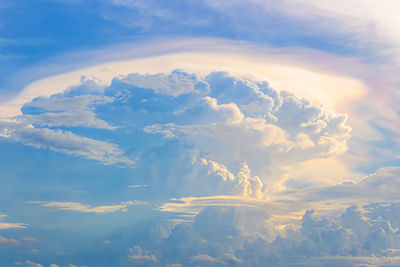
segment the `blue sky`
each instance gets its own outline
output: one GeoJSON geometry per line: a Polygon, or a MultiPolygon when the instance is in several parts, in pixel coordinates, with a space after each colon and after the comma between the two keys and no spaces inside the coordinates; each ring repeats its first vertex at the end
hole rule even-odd
{"type": "Polygon", "coordinates": [[[151,1],[131,0],[25,0],[19,1],[3,0],[0,6],[0,266],[7,266],[284,266],[400,266],[400,145],[399,74],[400,22],[397,1],[322,1],[290,0],[270,1],[248,0],[151,1]]]}

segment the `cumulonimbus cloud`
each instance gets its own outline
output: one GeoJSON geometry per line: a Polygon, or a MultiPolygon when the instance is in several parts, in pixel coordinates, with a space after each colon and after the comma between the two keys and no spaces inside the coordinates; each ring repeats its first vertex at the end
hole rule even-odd
{"type": "MultiPolygon", "coordinates": [[[[204,160],[232,169],[237,162],[245,162],[262,188],[265,183],[269,186],[278,181],[267,176],[274,172],[271,167],[281,166],[309,159],[341,154],[347,150],[347,141],[350,137],[351,128],[346,125],[346,115],[336,114],[332,111],[286,92],[279,92],[270,87],[268,83],[243,79],[221,72],[214,72],[204,78],[178,70],[167,75],[162,73],[150,75],[134,74],[116,77],[110,86],[104,86],[94,79],[83,79],[81,85],[69,88],[66,92],[48,97],[40,97],[24,105],[22,109],[23,114],[10,121],[1,122],[2,136],[9,139],[39,148],[43,148],[96,160],[106,164],[133,165],[135,159],[140,158],[145,162],[149,151],[160,145],[150,142],[141,142],[142,151],[133,151],[131,156],[123,154],[125,149],[119,137],[127,131],[140,131],[150,135],[161,134],[162,138],[193,147],[193,153],[206,153],[210,156],[204,160]],[[81,128],[102,131],[109,131],[113,138],[113,142],[95,139],[85,135],[85,131],[80,130],[78,135],[76,130],[81,128]]],[[[183,155],[190,157],[187,149],[183,149],[183,155]]],[[[197,155],[197,162],[201,162],[203,157],[197,155]]],[[[107,132],[99,134],[107,139],[107,132]]],[[[132,140],[137,138],[132,134],[132,140]]]]}

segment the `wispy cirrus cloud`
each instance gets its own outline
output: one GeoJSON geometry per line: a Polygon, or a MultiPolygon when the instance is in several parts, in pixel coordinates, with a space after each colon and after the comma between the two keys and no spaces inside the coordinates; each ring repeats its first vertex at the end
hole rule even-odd
{"type": "Polygon", "coordinates": [[[122,202],[118,204],[114,205],[110,205],[98,206],[93,207],[77,202],[49,202],[35,201],[31,201],[28,203],[41,205],[43,207],[53,207],[62,210],[76,211],[84,213],[94,213],[96,214],[120,212],[127,212],[130,206],[141,205],[147,205],[147,203],[139,201],[140,202],[130,201],[122,202]]]}
{"type": "Polygon", "coordinates": [[[13,223],[3,222],[4,218],[5,218],[8,216],[4,214],[0,214],[0,230],[13,229],[22,229],[27,227],[27,224],[23,223],[13,223]]]}

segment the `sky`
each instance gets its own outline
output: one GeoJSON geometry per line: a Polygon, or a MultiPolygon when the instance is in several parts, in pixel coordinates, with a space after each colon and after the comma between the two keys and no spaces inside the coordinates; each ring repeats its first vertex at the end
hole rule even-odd
{"type": "Polygon", "coordinates": [[[399,2],[395,0],[239,0],[156,1],[148,0],[0,0],[0,266],[72,267],[133,266],[189,267],[204,266],[400,266],[400,29],[399,2]]]}

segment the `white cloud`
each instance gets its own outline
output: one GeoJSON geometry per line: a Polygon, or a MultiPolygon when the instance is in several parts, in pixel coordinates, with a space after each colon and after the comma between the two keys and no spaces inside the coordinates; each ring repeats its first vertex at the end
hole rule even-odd
{"type": "Polygon", "coordinates": [[[59,129],[62,127],[70,129],[74,127],[96,128],[110,130],[116,129],[103,120],[99,119],[95,113],[95,108],[113,100],[102,95],[104,86],[93,78],[82,78],[80,85],[68,88],[65,93],[53,95],[49,98],[45,97],[36,98],[22,107],[23,114],[8,121],[0,120],[0,137],[11,139],[13,141],[20,142],[37,148],[48,149],[58,152],[80,156],[90,159],[101,161],[104,164],[118,164],[127,166],[135,163],[125,156],[123,152],[114,144],[78,135],[68,130],[59,129]]]}
{"type": "MultiPolygon", "coordinates": [[[[273,49],[249,43],[229,41],[222,39],[202,39],[154,40],[114,46],[108,50],[104,50],[91,52],[86,55],[77,55],[74,59],[74,63],[82,58],[91,59],[93,66],[42,79],[26,86],[22,92],[13,99],[1,105],[0,117],[8,117],[20,114],[19,109],[26,103],[39,96],[48,96],[62,92],[72,85],[79,85],[82,75],[99,79],[104,84],[110,84],[113,78],[119,75],[126,75],[137,72],[144,74],[148,73],[169,72],[175,69],[183,69],[187,71],[205,75],[212,71],[227,71],[234,75],[244,78],[252,77],[258,80],[268,80],[272,87],[278,90],[287,90],[306,97],[316,103],[330,107],[337,106],[345,100],[350,100],[362,96],[368,89],[362,80],[356,78],[356,73],[365,71],[365,67],[355,60],[348,59],[310,50],[292,49],[273,49]],[[290,75],[290,80],[286,77],[290,75]]],[[[81,64],[87,66],[88,61],[81,64]]],[[[61,59],[65,65],[66,59],[61,59]]],[[[48,69],[55,66],[47,66],[48,69]]],[[[169,91],[172,85],[168,85],[169,91]]]]}
{"type": "Polygon", "coordinates": [[[0,236],[0,245],[17,245],[21,244],[21,242],[17,240],[13,239],[5,238],[7,237],[0,236]]]}
{"type": "MultiPolygon", "coordinates": [[[[259,83],[232,77],[224,73],[213,73],[205,78],[210,88],[207,98],[201,98],[199,103],[208,103],[200,108],[195,104],[191,107],[186,107],[178,101],[176,105],[183,105],[172,114],[167,124],[155,124],[145,127],[144,131],[148,133],[158,133],[169,139],[176,139],[194,147],[205,153],[209,153],[212,160],[219,161],[226,165],[239,161],[246,161],[250,167],[260,178],[263,183],[267,180],[267,176],[276,173],[277,168],[291,164],[315,158],[322,158],[342,154],[347,151],[347,141],[350,137],[351,128],[345,124],[347,119],[345,115],[336,114],[319,106],[313,105],[308,101],[294,96],[285,92],[280,93],[272,89],[265,83],[259,83]],[[271,169],[272,165],[275,170],[271,169]]],[[[275,181],[268,179],[270,187],[281,179],[276,176],[275,181]]],[[[151,114],[152,110],[150,106],[144,110],[151,114]]]]}
{"type": "MultiPolygon", "coordinates": [[[[76,211],[84,213],[111,213],[119,211],[124,212],[126,212],[129,206],[132,206],[137,205],[136,202],[130,201],[125,202],[121,202],[121,203],[116,205],[100,206],[93,207],[77,202],[48,202],[34,201],[36,202],[31,202],[29,203],[35,204],[39,204],[44,207],[53,207],[57,208],[61,210],[67,210],[76,211]]],[[[139,201],[139,205],[143,205],[144,203],[139,201]]]]}
{"type": "Polygon", "coordinates": [[[140,185],[130,185],[127,187],[132,188],[143,188],[148,187],[148,185],[144,185],[138,184],[140,185]]]}
{"type": "Polygon", "coordinates": [[[3,222],[3,219],[8,216],[4,214],[0,214],[0,230],[13,229],[22,229],[27,227],[27,224],[23,223],[9,223],[3,222]]]}
{"type": "Polygon", "coordinates": [[[198,80],[197,76],[193,74],[189,74],[182,71],[175,70],[171,74],[167,75],[162,73],[158,74],[148,74],[144,75],[137,73],[129,74],[120,78],[121,82],[134,85],[141,88],[145,88],[155,90],[156,94],[165,95],[171,95],[175,97],[182,94],[193,93],[200,93],[208,90],[208,84],[204,82],[198,80]]]}
{"type": "Polygon", "coordinates": [[[142,249],[140,246],[135,246],[131,248],[129,248],[129,254],[128,258],[134,262],[137,263],[156,262],[157,262],[157,258],[154,255],[147,251],[142,249]]]}
{"type": "MultiPolygon", "coordinates": [[[[259,198],[265,196],[265,186],[272,191],[280,190],[285,179],[281,174],[282,167],[289,166],[299,162],[342,154],[347,151],[347,141],[350,137],[351,128],[346,125],[347,116],[335,113],[321,106],[283,91],[281,92],[271,88],[268,83],[236,77],[223,72],[214,72],[202,78],[182,71],[173,71],[170,75],[162,74],[142,75],[137,73],[125,76],[119,76],[106,88],[94,79],[83,79],[82,84],[69,88],[67,92],[46,98],[38,98],[24,105],[24,115],[18,116],[17,120],[0,123],[3,137],[32,146],[84,157],[100,161],[104,164],[133,165],[133,160],[125,155],[123,151],[127,142],[121,137],[129,133],[138,150],[133,152],[143,163],[136,168],[141,176],[155,176],[147,173],[145,163],[154,160],[147,157],[152,149],[157,149],[159,143],[143,141],[144,137],[130,133],[144,130],[145,133],[158,133],[168,140],[162,142],[173,143],[178,139],[180,155],[186,158],[189,169],[193,168],[192,175],[182,190],[189,194],[193,192],[197,195],[206,192],[210,182],[215,185],[220,182],[215,179],[201,179],[199,176],[205,166],[223,166],[227,169],[234,170],[238,162],[245,162],[247,171],[233,171],[234,181],[226,181],[215,187],[215,194],[231,194],[235,192],[240,195],[259,198]],[[112,130],[113,143],[97,140],[85,136],[86,130],[80,131],[80,135],[74,133],[74,126],[101,128],[112,130]],[[60,117],[64,113],[73,114],[74,119],[58,117],[57,124],[47,117],[48,112],[60,117]],[[202,168],[199,164],[203,159],[207,162],[202,168]],[[205,188],[196,193],[194,188],[205,188]],[[186,148],[193,147],[192,151],[186,148]],[[204,154],[208,157],[199,156],[204,154]]],[[[178,180],[184,178],[177,168],[174,178],[171,174],[170,179],[178,180]]],[[[165,149],[166,153],[177,153],[169,150],[168,144],[165,149]]],[[[171,168],[160,163],[160,168],[171,168]]],[[[218,175],[217,171],[206,176],[218,175]]],[[[147,139],[154,140],[154,136],[147,139]]]]}
{"type": "Polygon", "coordinates": [[[153,243],[147,243],[158,256],[159,263],[174,260],[180,262],[183,266],[208,265],[217,265],[270,266],[290,266],[296,264],[307,266],[351,266],[368,264],[381,266],[387,264],[396,266],[400,258],[400,236],[399,203],[372,203],[362,206],[350,206],[344,211],[336,211],[329,215],[320,215],[317,211],[311,210],[304,212],[297,225],[289,224],[279,226],[279,231],[274,235],[277,225],[266,223],[274,214],[267,215],[268,208],[262,207],[257,207],[253,209],[229,206],[209,206],[196,215],[192,223],[184,223],[176,225],[168,235],[153,243]],[[171,255],[168,251],[175,251],[171,255]]]}
{"type": "Polygon", "coordinates": [[[56,95],[51,98],[37,98],[23,107],[25,114],[22,118],[25,121],[29,123],[41,126],[56,127],[62,126],[75,127],[83,127],[114,130],[116,127],[111,126],[106,122],[97,118],[96,117],[93,110],[94,109],[88,106],[96,104],[106,103],[112,100],[99,96],[88,95],[67,97],[60,95],[56,95]],[[40,114],[29,114],[29,109],[34,110],[40,110],[40,114]]]}
{"type": "MultiPolygon", "coordinates": [[[[329,44],[335,44],[339,47],[349,47],[366,53],[374,48],[382,48],[372,52],[373,54],[394,55],[398,61],[399,57],[397,49],[400,44],[398,33],[400,26],[400,21],[396,12],[399,7],[397,0],[385,0],[378,3],[372,0],[358,0],[350,1],[340,0],[333,3],[327,0],[318,1],[314,0],[282,0],[271,2],[256,0],[239,1],[235,0],[206,0],[183,4],[181,0],[172,5],[160,3],[156,1],[147,1],[113,0],[108,3],[122,8],[118,11],[111,12],[107,9],[102,11],[104,17],[117,22],[126,27],[138,29],[142,31],[159,32],[167,25],[170,33],[184,29],[194,31],[204,27],[211,33],[222,24],[226,32],[233,32],[242,39],[259,40],[263,41],[284,38],[290,40],[306,36],[323,40],[327,39],[329,44]],[[134,19],[128,15],[131,11],[136,15],[134,19]],[[201,16],[194,10],[203,10],[201,16]],[[180,13],[174,7],[179,4],[180,13]],[[223,17],[223,22],[219,19],[223,17]],[[130,12],[126,12],[127,8],[130,12]]],[[[310,45],[309,41],[299,44],[310,45]]]]}
{"type": "MultiPolygon", "coordinates": [[[[173,212],[179,214],[186,214],[188,220],[194,219],[196,214],[209,207],[234,207],[238,208],[243,207],[249,210],[267,210],[271,216],[268,223],[276,230],[270,230],[269,234],[273,236],[277,234],[281,231],[280,227],[286,228],[286,225],[297,224],[306,210],[315,209],[324,214],[330,216],[337,214],[350,205],[356,205],[360,206],[367,205],[372,202],[379,203],[387,203],[394,212],[392,216],[385,215],[384,218],[391,218],[391,223],[398,225],[395,208],[399,205],[396,204],[398,193],[400,186],[398,185],[399,167],[393,167],[381,168],[375,173],[368,176],[358,182],[349,181],[334,185],[326,186],[302,186],[296,189],[292,188],[288,188],[277,193],[268,195],[268,198],[263,198],[259,199],[250,197],[245,197],[238,195],[217,195],[197,197],[184,197],[170,200],[159,207],[159,210],[166,212],[173,212]]],[[[384,210],[385,204],[379,209],[384,210]]]]}
{"type": "Polygon", "coordinates": [[[201,254],[191,257],[192,262],[196,263],[205,264],[221,264],[225,263],[215,258],[208,255],[202,254],[201,254]]]}
{"type": "Polygon", "coordinates": [[[28,266],[39,267],[43,267],[43,265],[29,260],[26,260],[25,262],[28,266]]]}
{"type": "Polygon", "coordinates": [[[306,200],[329,200],[338,199],[342,201],[357,201],[361,203],[365,203],[370,201],[374,201],[378,202],[383,201],[397,201],[397,197],[400,187],[400,183],[398,178],[400,175],[400,167],[396,166],[389,166],[378,169],[376,172],[365,177],[360,181],[356,183],[352,182],[344,182],[335,186],[326,187],[308,190],[308,193],[302,192],[306,200]]]}
{"type": "MultiPolygon", "coordinates": [[[[147,58],[107,63],[40,81],[31,85],[14,100],[1,106],[4,120],[0,122],[0,137],[36,147],[97,160],[105,164],[134,164],[123,150],[141,154],[133,176],[144,178],[131,188],[148,186],[156,200],[176,197],[159,208],[163,211],[187,213],[193,217],[193,223],[181,223],[161,237],[161,241],[147,251],[138,246],[131,248],[128,258],[135,264],[151,264],[181,262],[183,266],[194,264],[263,265],[283,266],[298,263],[308,266],[328,265],[397,264],[399,259],[399,203],[376,203],[360,206],[371,201],[397,201],[399,167],[383,168],[359,182],[343,182],[355,174],[337,157],[347,151],[351,132],[346,115],[338,114],[329,109],[358,99],[368,89],[361,80],[369,71],[363,72],[353,60],[337,59],[338,65],[319,69],[305,61],[286,58],[281,54],[295,50],[283,50],[271,56],[254,59],[253,53],[242,53],[240,46],[234,45],[224,54],[219,54],[225,43],[220,41],[217,50],[204,48],[194,53],[175,53],[147,58]],[[87,80],[62,94],[53,96],[77,81],[80,74],[97,75],[110,86],[87,80]],[[169,71],[177,67],[193,70],[201,76],[178,71],[167,74],[128,74],[135,71],[148,72],[169,71]],[[114,140],[101,141],[88,136],[109,136],[114,140]],[[315,102],[308,101],[281,89],[299,93],[315,102]],[[342,213],[337,211],[350,203],[358,204],[342,213]],[[217,72],[207,75],[211,68],[215,70],[228,70],[231,74],[217,72]],[[336,177],[337,185],[331,186],[332,180],[341,173],[350,177],[336,177]],[[320,207],[322,216],[318,211],[303,211],[312,207],[320,207]],[[171,250],[181,252],[176,259],[171,257],[171,250]],[[322,162],[327,164],[312,170],[308,169],[322,162]],[[355,71],[337,70],[338,66],[346,70],[356,66],[355,71]],[[14,117],[22,106],[24,114],[14,117]],[[272,82],[258,82],[261,78],[272,82]],[[247,79],[250,73],[256,79],[247,79]],[[333,169],[337,172],[324,175],[333,169]]],[[[266,8],[276,9],[312,21],[319,20],[322,12],[331,14],[334,22],[345,17],[354,18],[354,13],[340,0],[337,9],[324,1],[320,2],[279,1],[266,8]]],[[[87,213],[109,213],[123,211],[136,203],[128,202],[94,207],[77,202],[40,202],[41,206],[87,213]]],[[[169,12],[151,8],[153,3],[115,0],[114,4],[149,12],[160,20],[173,17],[169,12]]],[[[368,10],[357,11],[355,23],[366,25],[373,21],[382,29],[382,11],[377,20],[371,18],[368,10]]],[[[216,1],[211,6],[220,9],[240,2],[216,1]]],[[[24,224],[0,223],[0,229],[25,228],[24,224]]],[[[330,61],[331,57],[323,54],[305,53],[316,57],[312,61],[330,61]]],[[[244,1],[238,6],[253,3],[264,7],[264,1],[244,1]]],[[[196,45],[205,47],[216,40],[208,40],[196,45]]],[[[396,113],[389,109],[383,111],[396,119],[396,113]]],[[[344,21],[340,26],[359,26],[344,21]]],[[[376,107],[369,106],[370,100],[365,105],[374,113],[376,107]]],[[[190,40],[188,47],[201,40],[190,40]]],[[[3,237],[3,243],[14,242],[3,237]]],[[[42,266],[27,260],[30,265],[42,266]]],[[[365,128],[357,128],[358,134],[365,128]]]]}
{"type": "MultiPolygon", "coordinates": [[[[379,3],[372,0],[355,0],[350,2],[343,0],[336,1],[334,4],[328,0],[316,1],[318,0],[282,0],[267,4],[265,1],[258,0],[236,1],[225,1],[227,0],[211,1],[206,0],[209,6],[232,18],[236,18],[240,23],[245,24],[251,22],[265,25],[261,19],[262,18],[278,14],[280,19],[287,21],[287,23],[297,23],[308,29],[309,35],[314,36],[318,36],[320,39],[332,37],[334,43],[336,39],[345,40],[349,43],[346,45],[355,48],[363,48],[384,47],[386,51],[380,51],[385,55],[389,54],[394,55],[398,58],[399,54],[394,49],[400,45],[400,39],[397,34],[400,28],[400,20],[397,15],[396,11],[399,7],[398,1],[394,0],[385,0],[379,3]],[[240,20],[240,10],[247,6],[246,16],[240,20]]],[[[239,31],[244,30],[239,23],[235,23],[232,27],[239,31]]],[[[263,30],[256,27],[259,32],[263,30]]],[[[294,36],[297,32],[291,32],[294,36]]]]}
{"type": "Polygon", "coordinates": [[[48,149],[58,152],[80,156],[91,159],[100,161],[105,164],[112,164],[131,165],[135,163],[122,154],[124,153],[114,144],[93,139],[77,135],[72,132],[58,129],[38,128],[24,122],[0,122],[0,129],[4,133],[3,137],[32,146],[37,148],[48,149]]]}
{"type": "Polygon", "coordinates": [[[147,182],[152,184],[151,188],[152,192],[160,192],[156,197],[163,199],[167,196],[183,196],[187,195],[200,196],[224,194],[253,198],[265,199],[267,196],[267,191],[259,177],[251,173],[251,171],[246,162],[236,162],[233,167],[229,169],[224,165],[216,161],[201,157],[197,152],[192,150],[186,151],[180,146],[164,147],[163,155],[167,155],[168,161],[166,158],[163,163],[148,169],[144,168],[155,158],[152,155],[143,157],[137,167],[137,171],[147,178],[147,182]],[[180,184],[179,188],[175,184],[180,184]]]}

